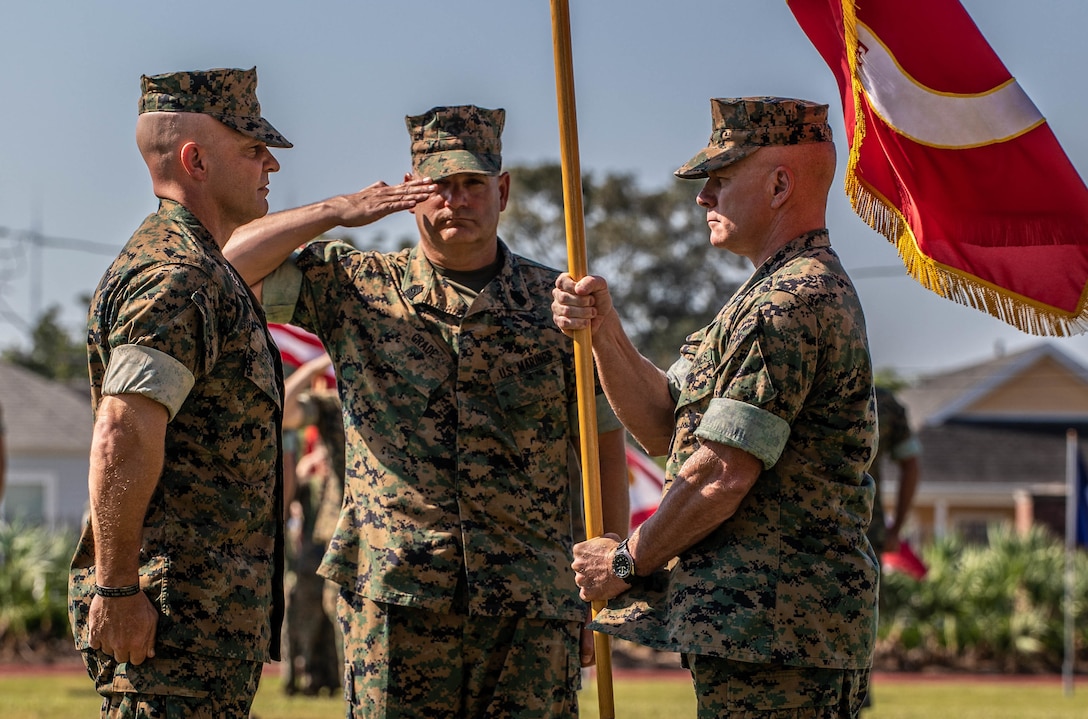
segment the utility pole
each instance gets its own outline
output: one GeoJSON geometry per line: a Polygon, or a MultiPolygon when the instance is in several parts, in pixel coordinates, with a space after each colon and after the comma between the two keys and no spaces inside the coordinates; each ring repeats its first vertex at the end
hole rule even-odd
{"type": "Polygon", "coordinates": [[[29,290],[30,294],[29,302],[30,318],[32,325],[37,323],[41,316],[42,309],[43,283],[42,240],[42,213],[40,196],[35,196],[31,230],[27,237],[30,246],[29,251],[30,263],[29,272],[30,286],[29,290]]]}

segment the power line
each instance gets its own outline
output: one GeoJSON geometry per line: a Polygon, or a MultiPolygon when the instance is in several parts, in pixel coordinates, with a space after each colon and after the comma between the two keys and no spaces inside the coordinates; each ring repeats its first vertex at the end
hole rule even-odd
{"type": "Polygon", "coordinates": [[[904,265],[877,266],[865,267],[847,270],[851,278],[857,280],[884,277],[907,277],[904,265]]]}
{"type": "Polygon", "coordinates": [[[0,320],[12,325],[22,332],[28,337],[32,331],[32,326],[0,296],[0,320]]]}
{"type": "MultiPolygon", "coordinates": [[[[109,244],[82,239],[46,235],[33,230],[23,230],[0,226],[0,240],[8,239],[11,252],[0,248],[0,287],[29,271],[31,282],[31,315],[40,315],[39,305],[40,283],[35,284],[35,279],[39,277],[42,270],[40,261],[32,259],[41,249],[47,248],[81,252],[99,255],[115,256],[120,248],[109,244]],[[30,248],[30,259],[27,249],[30,248]]],[[[32,322],[27,320],[0,295],[0,323],[10,325],[28,336],[32,329],[32,322]]]]}
{"type": "Polygon", "coordinates": [[[75,238],[68,238],[46,235],[33,231],[21,230],[0,226],[0,238],[10,237],[14,240],[44,247],[73,250],[95,254],[110,255],[116,255],[119,249],[116,245],[75,238]]]}

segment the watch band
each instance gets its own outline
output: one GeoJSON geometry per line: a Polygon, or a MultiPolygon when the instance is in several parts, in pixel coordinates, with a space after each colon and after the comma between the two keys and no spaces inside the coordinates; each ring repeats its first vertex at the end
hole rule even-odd
{"type": "Polygon", "coordinates": [[[140,592],[140,585],[138,584],[121,587],[107,587],[95,584],[95,593],[100,596],[110,598],[116,598],[133,596],[140,592]]]}
{"type": "Polygon", "coordinates": [[[629,538],[624,538],[617,546],[613,554],[612,567],[613,574],[628,584],[632,584],[637,579],[635,562],[627,547],[629,538]]]}

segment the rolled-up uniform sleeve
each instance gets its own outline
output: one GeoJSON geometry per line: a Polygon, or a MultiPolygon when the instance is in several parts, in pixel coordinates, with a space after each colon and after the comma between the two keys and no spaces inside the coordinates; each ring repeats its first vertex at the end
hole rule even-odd
{"type": "Polygon", "coordinates": [[[262,302],[268,322],[277,323],[289,323],[293,316],[300,295],[303,279],[302,273],[296,265],[293,256],[264,278],[262,286],[262,302]]]}
{"type": "Polygon", "coordinates": [[[208,373],[218,358],[218,332],[215,319],[219,302],[218,290],[202,270],[188,265],[159,265],[146,270],[127,284],[136,291],[116,305],[116,317],[110,325],[108,344],[110,349],[102,386],[102,395],[140,394],[167,407],[171,421],[175,417],[197,380],[208,373]]]}
{"type": "Polygon", "coordinates": [[[739,448],[760,459],[765,469],[772,467],[781,455],[790,434],[790,427],[784,420],[762,409],[729,398],[717,398],[712,400],[696,432],[699,438],[739,448]]]}
{"type": "Polygon", "coordinates": [[[169,355],[153,348],[129,343],[112,349],[110,362],[105,374],[102,391],[103,395],[139,394],[166,406],[171,420],[175,417],[195,383],[194,374],[183,364],[169,355]]]}
{"type": "Polygon", "coordinates": [[[699,438],[739,448],[758,458],[767,470],[778,461],[790,437],[792,423],[800,412],[815,377],[819,329],[816,316],[804,302],[791,293],[774,290],[757,305],[760,309],[729,338],[715,386],[715,393],[695,433],[699,438]]]}

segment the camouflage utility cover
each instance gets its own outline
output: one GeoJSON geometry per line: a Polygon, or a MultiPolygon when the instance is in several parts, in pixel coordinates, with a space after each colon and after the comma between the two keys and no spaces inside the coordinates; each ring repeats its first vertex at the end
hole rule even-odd
{"type": "Polygon", "coordinates": [[[436,181],[457,173],[476,173],[495,176],[501,173],[501,138],[506,112],[502,109],[487,109],[469,105],[462,106],[436,107],[421,115],[405,117],[410,139],[413,170],[417,176],[430,178],[436,181]]]}
{"type": "MultiPolygon", "coordinates": [[[[418,247],[394,253],[360,252],[343,243],[314,242],[265,280],[263,297],[270,321],[292,322],[318,334],[333,359],[345,413],[347,454],[345,499],[338,527],[320,573],[351,591],[377,602],[449,612],[457,596],[466,596],[469,615],[510,615],[577,620],[585,617],[570,565],[572,546],[572,475],[567,456],[576,434],[573,343],[552,323],[550,296],[557,272],[510,253],[500,241],[503,269],[470,304],[437,273],[418,247]]],[[[611,426],[599,419],[600,432],[619,428],[613,415],[611,426]]]]}
{"type": "MultiPolygon", "coordinates": [[[[279,453],[282,374],[278,356],[254,297],[222,255],[211,235],[187,209],[175,202],[162,199],[159,211],[146,219],[102,278],[90,306],[88,343],[92,402],[97,411],[109,365],[135,349],[153,360],[157,352],[188,370],[195,381],[166,428],[164,467],[144,520],[140,585],[160,613],[156,642],[185,652],[252,661],[268,661],[278,645],[282,607],[282,486],[279,453]]],[[[78,649],[88,649],[87,613],[95,585],[95,540],[88,522],[73,560],[70,580],[71,618],[78,649]]],[[[160,397],[155,385],[162,382],[152,363],[128,391],[160,397]]]]}
{"type": "Polygon", "coordinates": [[[669,573],[664,590],[656,595],[633,591],[612,600],[595,622],[607,633],[666,650],[704,654],[748,662],[859,670],[870,666],[876,633],[877,561],[865,535],[872,509],[873,485],[865,470],[875,449],[875,410],[872,399],[872,372],[861,305],[823,230],[796,238],[759,267],[707,327],[691,335],[669,373],[677,397],[676,428],[667,465],[666,494],[678,472],[705,439],[741,448],[763,461],[764,470],[733,516],[705,539],[681,555],[669,573]]]}
{"type": "Polygon", "coordinates": [[[748,97],[739,98],[711,99],[712,131],[708,146],[675,172],[676,176],[686,179],[706,178],[709,171],[723,168],[746,157],[762,147],[783,146],[832,141],[832,131],[827,121],[828,105],[801,100],[775,97],[748,97]]]}
{"type": "Polygon", "coordinates": [[[273,147],[291,148],[292,144],[261,116],[261,109],[256,95],[257,77],[255,67],[248,70],[231,69],[179,72],[141,77],[141,97],[139,103],[139,114],[150,112],[176,112],[205,114],[214,117],[224,124],[247,136],[260,140],[273,147]]]}

